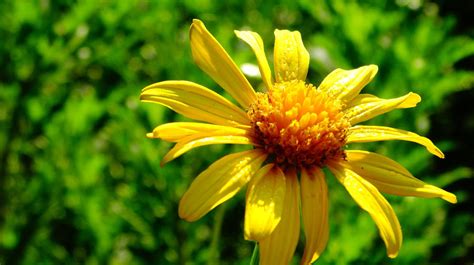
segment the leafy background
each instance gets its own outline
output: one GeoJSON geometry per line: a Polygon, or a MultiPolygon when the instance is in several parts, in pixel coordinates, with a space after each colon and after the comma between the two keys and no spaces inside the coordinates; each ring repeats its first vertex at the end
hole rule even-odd
{"type": "MultiPolygon", "coordinates": [[[[249,29],[261,33],[270,58],[272,49],[274,28],[287,28],[301,31],[311,57],[309,80],[316,84],[335,67],[350,68],[372,63],[379,65],[380,70],[375,80],[364,90],[382,97],[396,97],[412,90],[424,98],[417,108],[394,112],[375,119],[373,123],[411,130],[429,137],[445,151],[446,159],[442,160],[432,157],[421,147],[405,142],[366,144],[363,148],[386,154],[404,165],[417,177],[453,192],[458,196],[459,204],[451,205],[438,199],[388,197],[400,219],[404,234],[404,244],[397,259],[391,260],[386,257],[383,244],[370,217],[359,209],[340,185],[328,176],[330,192],[330,241],[319,263],[325,264],[471,264],[474,260],[474,238],[472,213],[474,109],[474,25],[471,19],[474,9],[473,2],[440,0],[332,1],[290,0],[284,1],[240,0],[220,1],[202,0],[118,1],[96,0],[40,0],[36,1],[0,1],[0,10],[0,152],[0,264],[248,264],[254,244],[243,240],[242,231],[244,196],[243,192],[195,223],[188,223],[177,218],[177,203],[193,178],[220,156],[236,150],[230,146],[214,146],[199,148],[163,167],[158,162],[171,144],[143,137],[157,125],[182,118],[158,105],[139,103],[140,88],[154,82],[171,79],[191,80],[221,92],[220,88],[193,64],[189,46],[188,31],[192,18],[201,18],[239,65],[257,63],[250,49],[233,35],[233,29],[249,29]]],[[[296,265],[304,247],[301,240],[294,261],[296,265]]],[[[259,78],[249,77],[254,87],[260,87],[259,78]]]]}

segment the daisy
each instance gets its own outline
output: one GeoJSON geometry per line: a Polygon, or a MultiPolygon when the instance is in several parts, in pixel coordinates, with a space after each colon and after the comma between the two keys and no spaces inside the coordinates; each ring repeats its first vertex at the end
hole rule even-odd
{"type": "Polygon", "coordinates": [[[305,81],[308,70],[309,56],[298,31],[275,30],[274,59],[274,78],[265,55],[263,41],[257,33],[248,31],[235,31],[236,35],[251,47],[256,56],[266,93],[256,92],[227,53],[200,20],[193,20],[190,30],[192,55],[197,65],[235,99],[239,106],[207,88],[189,81],[164,81],[145,87],[141,94],[141,101],[161,104],[189,118],[201,122],[174,122],[160,125],[146,136],[177,143],[163,158],[162,165],[199,146],[215,144],[237,144],[252,145],[253,149],[224,156],[198,175],[180,201],[179,216],[188,221],[195,221],[232,197],[248,183],[243,234],[246,239],[258,242],[260,249],[260,264],[288,264],[291,260],[298,242],[300,231],[300,210],[306,241],[301,264],[311,264],[322,254],[328,239],[328,190],[323,169],[328,168],[361,208],[370,214],[378,228],[390,258],[396,257],[402,244],[402,234],[399,222],[391,206],[380,192],[402,196],[437,197],[456,204],[455,195],[417,179],[398,163],[384,156],[366,151],[345,149],[346,144],[390,140],[410,141],[424,146],[431,153],[443,159],[443,153],[428,139],[411,132],[382,126],[357,125],[374,117],[396,109],[415,107],[421,99],[419,95],[411,92],[398,98],[384,99],[368,94],[360,94],[361,89],[374,78],[378,69],[374,64],[351,70],[335,69],[317,87],[305,81]]]}

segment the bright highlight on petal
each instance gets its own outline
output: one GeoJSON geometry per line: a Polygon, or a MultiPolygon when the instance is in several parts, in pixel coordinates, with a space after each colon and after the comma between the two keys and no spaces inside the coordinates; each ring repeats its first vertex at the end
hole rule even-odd
{"type": "Polygon", "coordinates": [[[211,77],[235,99],[237,100],[242,107],[246,108],[256,99],[254,90],[242,73],[227,53],[210,32],[206,28],[200,20],[194,19],[190,29],[191,48],[193,57],[198,66],[211,77]]]}
{"type": "Polygon", "coordinates": [[[399,222],[391,206],[374,186],[349,168],[343,161],[339,163],[331,163],[329,167],[334,176],[340,181],[352,197],[361,208],[369,213],[376,224],[387,249],[387,255],[391,258],[395,258],[398,254],[402,241],[402,234],[399,222]]]}
{"type": "Polygon", "coordinates": [[[221,125],[238,126],[245,126],[249,124],[249,120],[246,114],[242,110],[220,95],[202,86],[192,82],[186,81],[164,81],[145,87],[140,96],[141,101],[157,103],[165,106],[189,118],[221,125]]]}
{"type": "Polygon", "coordinates": [[[235,34],[241,39],[247,43],[252,49],[257,59],[262,79],[267,89],[269,90],[273,87],[270,67],[267,60],[264,49],[264,45],[262,40],[258,33],[253,32],[249,31],[240,31],[234,30],[235,34]]]}
{"type": "Polygon", "coordinates": [[[379,115],[384,113],[389,112],[395,109],[406,108],[410,108],[416,106],[417,103],[421,101],[421,97],[417,94],[411,92],[406,95],[398,98],[390,99],[380,99],[376,97],[369,97],[365,95],[361,97],[357,97],[352,101],[344,112],[346,113],[350,123],[353,125],[373,118],[379,115]]]}
{"type": "Polygon", "coordinates": [[[297,80],[305,81],[308,70],[309,64],[309,54],[302,41],[301,34],[297,31],[279,30],[275,30],[274,35],[275,35],[274,54],[274,66],[276,82],[281,82],[297,80]]]}
{"type": "Polygon", "coordinates": [[[347,102],[351,100],[358,95],[361,90],[372,80],[378,71],[378,67],[375,65],[368,65],[355,69],[351,70],[337,69],[333,71],[323,80],[318,89],[324,91],[333,96],[343,101],[343,102],[347,102]]]}
{"type": "Polygon", "coordinates": [[[456,203],[457,200],[455,195],[432,185],[427,184],[414,177],[402,166],[396,162],[384,156],[370,152],[356,150],[358,151],[346,151],[347,157],[346,157],[348,166],[355,172],[370,182],[382,192],[402,196],[412,196],[428,198],[432,198],[439,197],[451,203],[456,203]]]}
{"type": "Polygon", "coordinates": [[[245,239],[259,241],[269,236],[274,230],[279,223],[281,219],[285,195],[285,190],[286,186],[284,174],[281,169],[273,164],[268,164],[260,169],[250,183],[248,188],[245,212],[245,220],[244,225],[245,239]]]}
{"type": "Polygon", "coordinates": [[[328,204],[328,190],[324,174],[320,168],[314,168],[309,170],[303,169],[301,173],[301,187],[302,213],[304,228],[306,239],[306,244],[301,264],[310,264],[317,260],[325,248],[329,237],[328,204]]]}
{"type": "Polygon", "coordinates": [[[193,122],[172,122],[157,126],[152,133],[148,133],[147,136],[149,138],[157,138],[162,139],[169,142],[178,142],[186,137],[202,133],[209,133],[217,131],[221,131],[226,132],[226,135],[239,135],[241,136],[246,135],[249,133],[247,128],[238,128],[226,126],[210,124],[193,122]]]}
{"type": "Polygon", "coordinates": [[[181,199],[179,206],[179,216],[188,221],[194,221],[200,218],[207,213],[220,204],[226,201],[235,195],[252,177],[258,170],[265,159],[267,155],[257,149],[232,154],[224,157],[216,161],[208,168],[198,175],[181,199]]]}
{"type": "Polygon", "coordinates": [[[444,155],[441,150],[434,145],[431,140],[425,137],[420,136],[414,133],[407,131],[388,127],[378,126],[365,126],[360,125],[349,128],[348,132],[347,143],[356,143],[369,142],[391,140],[401,140],[413,142],[417,143],[426,147],[429,152],[441,158],[444,158],[444,155]]]}
{"type": "Polygon", "coordinates": [[[282,217],[278,225],[270,236],[259,242],[260,248],[260,265],[285,264],[289,264],[295,251],[298,241],[300,229],[299,200],[300,194],[297,176],[295,171],[286,172],[286,182],[285,199],[283,207],[282,217]]]}

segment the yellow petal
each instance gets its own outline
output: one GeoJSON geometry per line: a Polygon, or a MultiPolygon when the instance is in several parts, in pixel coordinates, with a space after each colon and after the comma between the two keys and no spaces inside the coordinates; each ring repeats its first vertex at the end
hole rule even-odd
{"type": "Polygon", "coordinates": [[[309,61],[309,54],[302,41],[300,32],[296,31],[280,30],[275,30],[274,35],[275,35],[274,54],[274,65],[276,82],[280,82],[296,80],[305,80],[308,71],[309,61]]]}
{"type": "Polygon", "coordinates": [[[410,108],[416,106],[417,103],[421,101],[421,97],[417,94],[411,92],[406,95],[398,98],[388,99],[380,99],[374,96],[361,95],[353,100],[344,111],[349,119],[350,123],[353,125],[373,118],[374,117],[384,113],[389,112],[395,109],[406,108],[410,108]]]}
{"type": "Polygon", "coordinates": [[[280,221],[285,197],[285,176],[281,169],[273,164],[268,164],[260,169],[249,185],[246,202],[244,227],[245,233],[245,239],[259,241],[265,238],[271,234],[280,221]]]}
{"type": "Polygon", "coordinates": [[[242,107],[247,108],[256,100],[256,96],[255,92],[245,77],[227,53],[211,33],[207,30],[202,21],[194,19],[190,29],[190,37],[192,54],[196,64],[224,89],[235,99],[237,100],[242,107]]]}
{"type": "Polygon", "coordinates": [[[262,40],[258,33],[253,32],[249,31],[238,31],[236,30],[234,31],[238,38],[239,38],[246,42],[252,49],[256,56],[258,63],[263,82],[269,91],[273,87],[272,82],[271,71],[265,54],[263,41],[262,40]]]}
{"type": "Polygon", "coordinates": [[[179,216],[188,221],[194,221],[200,218],[217,206],[234,196],[251,178],[258,170],[263,162],[266,158],[266,154],[258,149],[254,149],[225,156],[212,164],[211,166],[198,175],[182,198],[179,205],[179,216]]]}
{"type": "Polygon", "coordinates": [[[325,248],[327,243],[329,234],[328,217],[328,190],[324,174],[320,168],[314,168],[310,170],[303,169],[301,173],[301,187],[302,211],[304,230],[306,237],[306,244],[301,264],[310,264],[317,260],[325,248]]]}
{"type": "Polygon", "coordinates": [[[205,132],[191,135],[180,140],[163,158],[161,162],[162,167],[166,163],[167,163],[194,148],[206,145],[219,144],[253,144],[252,140],[247,134],[247,130],[241,130],[241,132],[231,132],[237,134],[233,136],[229,130],[223,130],[219,131],[205,132]]]}
{"type": "Polygon", "coordinates": [[[396,162],[384,156],[378,154],[365,151],[353,150],[348,150],[346,153],[347,157],[346,157],[349,167],[358,174],[370,182],[381,191],[385,193],[403,196],[412,196],[428,198],[441,198],[451,203],[456,203],[457,200],[455,195],[439,188],[425,183],[411,175],[405,168],[396,162]]]}
{"type": "MultiPolygon", "coordinates": [[[[347,107],[356,106],[356,105],[386,101],[386,100],[370,94],[360,94],[354,98],[349,104],[347,107]]],[[[402,102],[397,106],[397,109],[410,108],[414,107],[420,102],[421,98],[416,96],[413,96],[408,98],[402,102]]]]}
{"type": "Polygon", "coordinates": [[[402,241],[402,234],[399,222],[391,206],[375,187],[366,180],[350,169],[348,167],[346,162],[333,163],[329,165],[330,170],[343,185],[352,197],[361,208],[369,213],[376,224],[387,249],[387,255],[391,258],[395,258],[398,254],[402,241]]]}
{"type": "Polygon", "coordinates": [[[345,102],[347,102],[351,100],[358,95],[363,88],[372,80],[378,71],[378,67],[375,65],[367,65],[351,70],[337,69],[331,72],[322,82],[318,88],[319,89],[345,102]]]}
{"type": "Polygon", "coordinates": [[[173,142],[178,142],[187,137],[190,136],[202,133],[209,133],[217,131],[225,132],[227,136],[228,135],[247,135],[250,127],[246,128],[238,128],[226,126],[210,124],[203,123],[189,122],[173,122],[160,125],[155,128],[152,133],[148,133],[146,137],[153,138],[157,138],[162,139],[166,141],[173,142]]]}
{"type": "Polygon", "coordinates": [[[286,182],[285,199],[283,208],[282,217],[278,225],[273,232],[266,238],[259,242],[260,246],[260,265],[289,264],[292,258],[298,242],[300,229],[299,197],[300,197],[298,180],[295,171],[286,172],[286,182]]]}
{"type": "Polygon", "coordinates": [[[419,144],[425,146],[428,151],[432,154],[444,159],[444,155],[441,150],[434,145],[431,140],[425,137],[420,136],[417,134],[407,131],[388,127],[378,126],[369,126],[360,125],[351,127],[348,131],[347,143],[356,143],[369,142],[391,140],[401,140],[414,142],[419,144]]]}
{"type": "Polygon", "coordinates": [[[248,117],[244,111],[236,106],[226,99],[214,92],[202,86],[192,82],[186,81],[164,81],[145,87],[142,91],[140,98],[143,101],[157,103],[165,106],[189,118],[221,125],[237,126],[248,125],[250,124],[248,117]]]}

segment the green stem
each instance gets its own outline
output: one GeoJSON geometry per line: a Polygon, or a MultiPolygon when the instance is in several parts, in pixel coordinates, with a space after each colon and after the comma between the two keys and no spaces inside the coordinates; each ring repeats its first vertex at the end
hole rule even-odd
{"type": "Polygon", "coordinates": [[[218,251],[219,244],[219,240],[224,217],[224,214],[226,209],[225,204],[221,204],[216,210],[216,212],[214,216],[214,224],[212,233],[212,237],[210,245],[209,253],[209,257],[208,264],[211,265],[215,264],[219,264],[219,249],[218,251]]]}
{"type": "Polygon", "coordinates": [[[255,245],[252,255],[250,263],[250,265],[258,265],[259,253],[258,243],[256,241],[255,245]]]}

